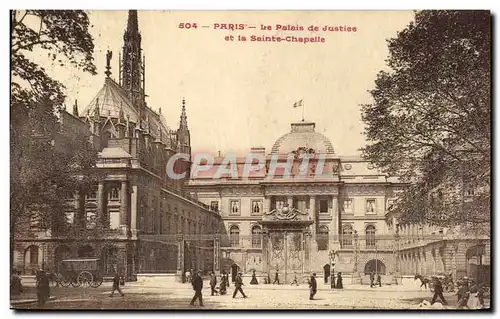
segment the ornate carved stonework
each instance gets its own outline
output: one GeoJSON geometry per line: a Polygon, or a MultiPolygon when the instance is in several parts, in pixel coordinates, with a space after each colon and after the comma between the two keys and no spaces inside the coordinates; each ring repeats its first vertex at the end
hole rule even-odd
{"type": "Polygon", "coordinates": [[[309,214],[306,212],[299,211],[299,210],[289,206],[288,203],[284,203],[284,205],[283,206],[269,212],[264,213],[264,219],[289,221],[294,220],[301,220],[300,216],[306,216],[309,214]]]}

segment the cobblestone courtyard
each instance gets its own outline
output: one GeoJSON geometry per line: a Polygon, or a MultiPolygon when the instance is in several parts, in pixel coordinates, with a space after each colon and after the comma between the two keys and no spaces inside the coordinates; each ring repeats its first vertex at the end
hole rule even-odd
{"type": "MultiPolygon", "coordinates": [[[[228,288],[229,295],[219,296],[210,296],[210,289],[206,280],[203,291],[204,303],[203,309],[418,309],[421,301],[425,299],[430,300],[433,294],[429,291],[421,291],[416,287],[394,286],[384,286],[371,289],[367,286],[351,285],[342,290],[330,290],[328,286],[320,285],[314,301],[309,301],[308,296],[309,291],[307,285],[296,286],[280,285],[247,285],[242,288],[249,297],[245,299],[239,295],[233,299],[232,294],[234,287],[228,288]]],[[[128,283],[123,287],[124,297],[117,295],[112,298],[108,297],[111,286],[109,282],[96,289],[90,288],[52,288],[52,295],[57,299],[46,304],[46,309],[201,309],[198,305],[190,308],[189,304],[194,292],[189,285],[177,283],[146,282],[144,283],[128,283]]],[[[457,297],[453,294],[444,294],[450,304],[449,308],[454,309],[457,297]]],[[[18,309],[34,309],[38,306],[32,304],[13,306],[18,309]]],[[[32,292],[34,298],[34,288],[26,288],[32,292]]]]}

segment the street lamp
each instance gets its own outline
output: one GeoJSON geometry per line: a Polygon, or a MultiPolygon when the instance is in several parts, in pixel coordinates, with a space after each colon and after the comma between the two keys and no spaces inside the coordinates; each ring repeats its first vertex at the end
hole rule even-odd
{"type": "Polygon", "coordinates": [[[330,280],[331,284],[331,289],[333,289],[335,288],[334,277],[335,257],[337,254],[338,256],[338,252],[335,250],[331,250],[329,253],[330,260],[331,266],[331,276],[330,280]]]}

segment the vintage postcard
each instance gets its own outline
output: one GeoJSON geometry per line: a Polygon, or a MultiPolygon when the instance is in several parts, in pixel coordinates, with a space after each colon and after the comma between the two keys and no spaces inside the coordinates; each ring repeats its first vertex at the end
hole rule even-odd
{"type": "Polygon", "coordinates": [[[10,259],[10,304],[13,309],[155,309],[218,310],[252,309],[491,310],[491,230],[490,226],[491,132],[491,13],[487,11],[159,11],[11,10],[10,259]]]}

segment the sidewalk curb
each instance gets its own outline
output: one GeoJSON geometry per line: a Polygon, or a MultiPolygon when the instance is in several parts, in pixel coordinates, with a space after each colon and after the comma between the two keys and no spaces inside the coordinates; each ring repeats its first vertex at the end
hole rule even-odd
{"type": "MultiPolygon", "coordinates": [[[[36,299],[29,299],[27,300],[11,300],[10,304],[12,305],[10,306],[23,305],[29,304],[33,303],[37,303],[39,301],[36,299]]],[[[46,301],[52,301],[56,300],[56,297],[48,297],[50,298],[46,301]]]]}

